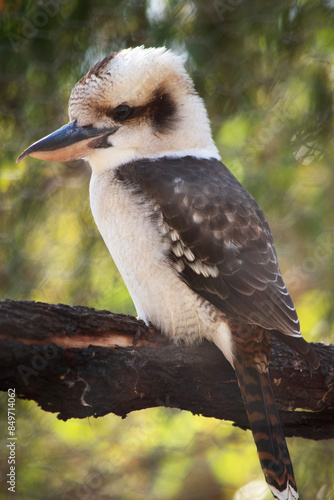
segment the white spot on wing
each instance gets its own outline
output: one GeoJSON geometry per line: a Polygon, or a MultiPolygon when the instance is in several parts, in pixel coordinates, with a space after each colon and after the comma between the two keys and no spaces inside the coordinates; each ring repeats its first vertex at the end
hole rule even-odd
{"type": "Polygon", "coordinates": [[[229,249],[233,250],[234,252],[239,254],[240,252],[240,250],[238,246],[230,240],[224,240],[224,246],[229,249]]]}
{"type": "Polygon", "coordinates": [[[178,257],[183,257],[184,255],[184,248],[181,242],[179,241],[178,241],[172,244],[172,250],[174,254],[178,257]]]}
{"type": "Polygon", "coordinates": [[[183,186],[184,182],[182,178],[180,177],[176,177],[178,178],[175,178],[173,182],[174,182],[174,191],[176,194],[180,194],[183,190],[183,186]]]}
{"type": "Polygon", "coordinates": [[[233,221],[234,222],[235,222],[235,218],[233,214],[226,212],[225,215],[226,218],[231,225],[233,221]]]}
{"type": "Polygon", "coordinates": [[[169,233],[171,240],[175,242],[180,240],[180,237],[178,233],[176,232],[178,231],[173,230],[169,230],[169,233]]]}
{"type": "Polygon", "coordinates": [[[199,212],[194,212],[193,217],[193,221],[197,224],[201,224],[203,222],[204,218],[199,212]]]}
{"type": "Polygon", "coordinates": [[[214,232],[213,230],[213,235],[215,239],[219,240],[223,239],[223,235],[224,233],[223,231],[215,230],[214,232]]]}
{"type": "Polygon", "coordinates": [[[218,277],[219,273],[219,269],[215,266],[211,266],[204,263],[199,260],[195,260],[194,262],[189,262],[188,264],[194,272],[199,275],[202,275],[207,278],[208,277],[218,277]]]}
{"type": "Polygon", "coordinates": [[[185,247],[184,248],[184,254],[186,258],[190,261],[194,261],[195,259],[195,257],[193,253],[189,248],[185,247]]]}
{"type": "Polygon", "coordinates": [[[178,262],[175,262],[174,266],[177,271],[181,273],[182,273],[185,268],[185,266],[184,262],[180,259],[178,260],[176,261],[178,262]]]}
{"type": "Polygon", "coordinates": [[[182,205],[188,208],[190,205],[191,207],[191,200],[189,196],[188,195],[184,195],[184,196],[181,202],[182,205]]]}

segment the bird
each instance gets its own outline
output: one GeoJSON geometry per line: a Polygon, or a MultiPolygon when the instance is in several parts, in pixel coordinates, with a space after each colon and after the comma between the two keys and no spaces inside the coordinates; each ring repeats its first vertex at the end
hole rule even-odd
{"type": "Polygon", "coordinates": [[[269,365],[272,337],[277,337],[305,359],[311,369],[319,368],[319,360],[314,350],[302,337],[296,310],[282,278],[272,235],[266,218],[255,200],[223,163],[213,139],[206,107],[185,67],[186,57],[164,47],[152,48],[138,47],[119,50],[96,63],[72,90],[69,101],[69,123],[28,147],[18,158],[18,162],[29,156],[43,160],[64,162],[86,158],[92,170],[89,189],[91,210],[96,224],[133,300],[138,316],[175,342],[186,345],[198,343],[206,339],[215,344],[234,368],[266,481],[276,500],[295,500],[299,498],[291,461],[277,410],[269,376],[269,365]]]}

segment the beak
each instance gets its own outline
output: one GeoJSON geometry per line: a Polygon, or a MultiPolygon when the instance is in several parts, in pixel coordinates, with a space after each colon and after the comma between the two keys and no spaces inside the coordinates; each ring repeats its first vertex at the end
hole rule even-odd
{"type": "Polygon", "coordinates": [[[117,131],[119,127],[105,128],[96,128],[92,126],[86,127],[81,127],[77,125],[76,121],[72,121],[45,137],[33,144],[28,148],[17,158],[17,164],[28,156],[49,161],[60,161],[58,162],[77,160],[86,157],[95,148],[101,148],[111,146],[106,141],[107,137],[117,131]]]}

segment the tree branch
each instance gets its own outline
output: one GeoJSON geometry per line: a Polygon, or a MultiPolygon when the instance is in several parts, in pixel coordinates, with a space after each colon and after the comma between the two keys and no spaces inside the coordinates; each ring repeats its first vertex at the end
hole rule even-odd
{"type": "MultiPolygon", "coordinates": [[[[152,332],[141,322],[132,317],[79,306],[71,306],[7,300],[0,303],[0,360],[1,366],[0,389],[6,391],[10,388],[15,388],[17,395],[24,399],[34,399],[43,410],[59,413],[58,418],[65,420],[76,417],[101,416],[111,412],[124,417],[131,411],[158,406],[176,407],[207,416],[233,421],[236,425],[244,429],[248,428],[248,422],[233,370],[219,350],[212,344],[206,341],[197,346],[185,347],[170,344],[165,337],[152,332]]],[[[334,345],[313,344],[321,362],[320,369],[311,374],[304,361],[284,345],[274,339],[271,363],[271,377],[285,435],[321,439],[334,438],[334,368],[333,363],[334,345]]]]}

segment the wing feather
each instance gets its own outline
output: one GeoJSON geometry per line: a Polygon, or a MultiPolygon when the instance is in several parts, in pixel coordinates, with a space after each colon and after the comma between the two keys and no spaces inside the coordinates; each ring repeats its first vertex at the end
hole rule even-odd
{"type": "Polygon", "coordinates": [[[165,158],[157,160],[141,160],[120,167],[118,177],[132,187],[134,191],[152,202],[162,217],[166,230],[166,237],[170,238],[171,251],[169,257],[171,264],[175,263],[181,277],[191,289],[209,301],[226,314],[247,324],[252,324],[294,336],[300,336],[299,321],[291,299],[281,276],[273,240],[269,226],[261,210],[253,198],[224,165],[215,159],[198,159],[188,156],[181,159],[165,158]]]}

